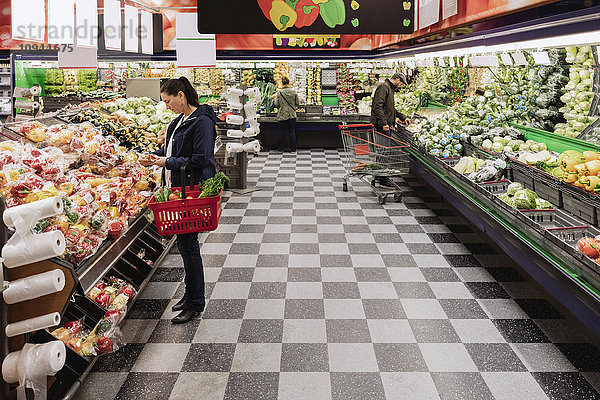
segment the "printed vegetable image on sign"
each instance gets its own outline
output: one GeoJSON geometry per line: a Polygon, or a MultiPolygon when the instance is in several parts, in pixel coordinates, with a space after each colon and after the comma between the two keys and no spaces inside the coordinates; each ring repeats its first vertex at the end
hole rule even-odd
{"type": "Polygon", "coordinates": [[[220,34],[275,34],[282,33],[296,35],[367,34],[408,34],[414,31],[414,11],[413,0],[280,0],[223,0],[218,3],[206,0],[197,0],[198,8],[198,32],[220,34]],[[222,10],[231,10],[228,14],[222,10]]]}

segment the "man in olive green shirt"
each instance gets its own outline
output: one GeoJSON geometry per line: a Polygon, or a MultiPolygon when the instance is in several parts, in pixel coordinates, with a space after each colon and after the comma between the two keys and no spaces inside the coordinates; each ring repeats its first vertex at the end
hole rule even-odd
{"type": "Polygon", "coordinates": [[[283,88],[275,95],[274,104],[278,109],[279,133],[278,149],[281,153],[284,151],[287,133],[290,138],[290,148],[292,153],[296,153],[297,149],[297,140],[295,131],[296,119],[297,116],[296,111],[299,105],[299,99],[297,93],[290,86],[290,82],[288,77],[284,76],[282,79],[283,88]]]}

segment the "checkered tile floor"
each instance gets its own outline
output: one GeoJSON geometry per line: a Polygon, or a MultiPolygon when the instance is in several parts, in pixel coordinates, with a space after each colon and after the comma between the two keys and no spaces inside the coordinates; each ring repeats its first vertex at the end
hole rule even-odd
{"type": "Polygon", "coordinates": [[[117,353],[101,358],[77,394],[79,399],[261,399],[338,399],[342,400],[401,399],[600,399],[600,352],[581,335],[581,330],[543,298],[539,289],[524,279],[508,258],[484,240],[467,221],[455,215],[419,181],[407,177],[404,185],[408,191],[403,202],[380,206],[366,183],[353,180],[347,193],[340,190],[344,169],[338,151],[312,150],[291,154],[266,153],[254,158],[249,167],[249,182],[261,190],[245,195],[230,195],[217,231],[201,236],[209,302],[202,318],[182,326],[171,326],[171,307],[183,293],[183,267],[178,254],[169,255],[128,315],[123,332],[128,345],[117,353]]]}

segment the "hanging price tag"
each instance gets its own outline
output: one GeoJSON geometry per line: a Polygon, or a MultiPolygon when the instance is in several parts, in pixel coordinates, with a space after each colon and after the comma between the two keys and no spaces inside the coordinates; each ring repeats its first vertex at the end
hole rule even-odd
{"type": "Polygon", "coordinates": [[[454,67],[456,66],[455,62],[454,57],[450,57],[449,60],[449,65],[450,67],[454,67]]]}
{"type": "Polygon", "coordinates": [[[548,52],[544,51],[539,51],[541,52],[533,52],[532,54],[536,65],[550,65],[551,63],[549,57],[548,52]]]}
{"type": "Polygon", "coordinates": [[[502,63],[507,66],[512,66],[513,64],[513,60],[509,53],[504,53],[500,55],[502,63]]]}
{"type": "Polygon", "coordinates": [[[527,65],[528,63],[523,53],[514,53],[513,56],[514,61],[515,65],[527,65]]]}

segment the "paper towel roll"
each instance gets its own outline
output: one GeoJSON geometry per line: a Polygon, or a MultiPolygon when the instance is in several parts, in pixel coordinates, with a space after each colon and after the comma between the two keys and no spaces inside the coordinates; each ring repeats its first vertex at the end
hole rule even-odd
{"type": "Polygon", "coordinates": [[[54,270],[10,282],[9,286],[3,293],[4,300],[8,304],[12,304],[36,298],[50,294],[62,291],[65,285],[65,276],[62,270],[56,269],[54,270]]]}
{"type": "Polygon", "coordinates": [[[226,118],[226,122],[227,124],[236,125],[240,125],[244,123],[244,118],[240,115],[233,115],[229,114],[226,118]]]}
{"type": "Polygon", "coordinates": [[[244,137],[244,133],[240,130],[228,130],[227,132],[227,136],[229,137],[236,138],[240,138],[244,137]]]}
{"type": "Polygon", "coordinates": [[[244,147],[242,144],[238,143],[228,143],[226,146],[226,152],[229,153],[239,153],[244,151],[244,147]]]}
{"type": "Polygon", "coordinates": [[[257,102],[259,102],[261,98],[260,92],[259,88],[255,87],[251,88],[250,88],[245,91],[244,92],[245,95],[249,97],[252,101],[257,102]]]}
{"type": "Polygon", "coordinates": [[[249,128],[248,128],[243,132],[243,136],[247,138],[256,136],[258,133],[251,127],[249,128]]]}
{"type": "Polygon", "coordinates": [[[243,148],[245,152],[252,152],[256,153],[260,152],[260,147],[261,149],[260,143],[258,140],[254,140],[256,141],[249,142],[243,145],[243,148]]]}
{"type": "Polygon", "coordinates": [[[40,214],[37,219],[47,218],[62,213],[63,211],[63,204],[59,195],[54,197],[10,208],[3,212],[3,221],[8,227],[13,228],[16,221],[20,220],[24,216],[29,215],[39,210],[40,214]]]}
{"type": "Polygon", "coordinates": [[[244,109],[245,113],[247,119],[251,119],[256,118],[257,113],[256,112],[256,104],[252,103],[248,103],[244,105],[244,109]]]}
{"type": "Polygon", "coordinates": [[[235,88],[230,88],[232,87],[228,88],[227,87],[226,94],[229,98],[231,96],[235,96],[239,97],[243,95],[244,94],[243,90],[235,88]]]}
{"type": "Polygon", "coordinates": [[[46,314],[41,316],[21,321],[7,325],[5,330],[7,337],[12,337],[31,332],[41,329],[52,327],[58,325],[60,322],[60,314],[56,312],[54,313],[46,314]]]}
{"type": "Polygon", "coordinates": [[[2,249],[2,256],[5,266],[9,268],[13,268],[62,255],[65,250],[65,239],[62,231],[53,231],[34,235],[30,234],[13,244],[9,242],[2,249]]]}
{"type": "Polygon", "coordinates": [[[29,89],[29,90],[32,96],[36,96],[41,94],[41,87],[36,85],[29,89]]]}
{"type": "Polygon", "coordinates": [[[244,107],[243,106],[241,103],[237,102],[228,101],[227,106],[233,110],[240,110],[244,107]]]}
{"type": "Polygon", "coordinates": [[[66,349],[63,342],[58,340],[43,344],[26,344],[22,350],[10,353],[5,359],[2,365],[2,375],[4,380],[8,383],[15,383],[20,381],[20,377],[43,377],[45,381],[47,375],[53,375],[64,367],[66,359],[66,349]]]}

